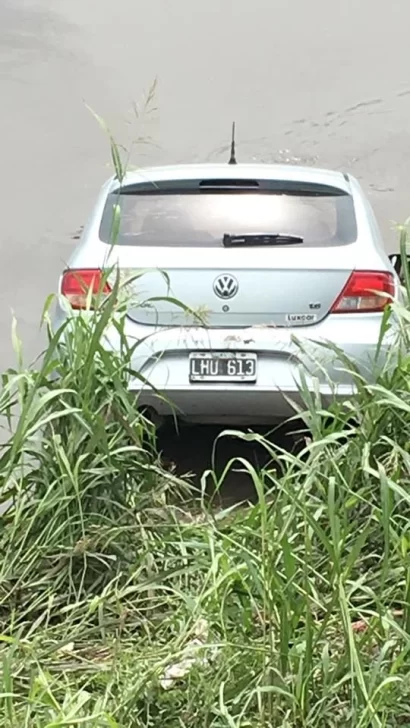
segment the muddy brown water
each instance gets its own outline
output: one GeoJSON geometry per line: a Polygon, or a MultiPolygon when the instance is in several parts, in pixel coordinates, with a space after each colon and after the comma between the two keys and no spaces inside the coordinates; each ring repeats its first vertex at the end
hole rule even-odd
{"type": "Polygon", "coordinates": [[[107,140],[86,108],[85,103],[107,119],[118,139],[126,144],[138,136],[151,135],[158,146],[134,146],[134,163],[226,160],[231,120],[237,120],[238,158],[244,161],[280,161],[328,166],[350,171],[362,182],[375,209],[389,252],[397,247],[391,222],[404,220],[410,213],[410,78],[408,70],[408,32],[410,12],[409,0],[345,0],[333,4],[325,0],[209,0],[205,3],[181,0],[121,0],[120,6],[108,0],[0,0],[0,253],[0,368],[13,362],[10,333],[11,311],[16,313],[28,360],[32,358],[41,345],[37,326],[45,295],[55,290],[58,275],[74,245],[73,234],[84,221],[100,183],[110,174],[107,140]],[[158,110],[136,128],[131,106],[158,76],[156,103],[158,110]]]}

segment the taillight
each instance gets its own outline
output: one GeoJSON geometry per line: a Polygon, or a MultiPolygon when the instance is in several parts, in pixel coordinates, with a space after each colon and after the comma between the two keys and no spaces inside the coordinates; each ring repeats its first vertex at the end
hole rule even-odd
{"type": "Polygon", "coordinates": [[[336,300],[331,309],[331,313],[374,312],[381,312],[392,300],[395,290],[395,284],[392,274],[385,272],[361,271],[354,271],[350,277],[341,293],[336,300]]]}
{"type": "Polygon", "coordinates": [[[63,273],[61,285],[61,294],[65,296],[73,309],[94,308],[93,301],[93,297],[107,295],[111,292],[111,288],[107,282],[103,282],[103,272],[99,269],[70,269],[63,273]]]}

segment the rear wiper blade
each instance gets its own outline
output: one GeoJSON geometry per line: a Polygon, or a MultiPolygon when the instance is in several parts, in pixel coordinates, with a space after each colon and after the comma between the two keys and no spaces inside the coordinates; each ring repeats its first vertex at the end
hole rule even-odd
{"type": "Polygon", "coordinates": [[[255,233],[239,235],[233,235],[226,233],[224,233],[222,242],[224,247],[255,246],[284,245],[300,244],[304,242],[303,237],[296,235],[276,233],[255,233]]]}

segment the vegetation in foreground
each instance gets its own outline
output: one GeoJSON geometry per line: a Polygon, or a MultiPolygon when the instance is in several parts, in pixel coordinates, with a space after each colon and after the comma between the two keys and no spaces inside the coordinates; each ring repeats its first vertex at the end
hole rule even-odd
{"type": "MultiPolygon", "coordinates": [[[[258,439],[270,455],[270,465],[258,471],[243,459],[228,465],[249,470],[257,501],[215,511],[203,495],[162,467],[151,425],[137,409],[135,398],[128,390],[133,352],[123,333],[125,313],[117,280],[111,295],[93,316],[80,316],[56,333],[49,331],[49,343],[42,360],[33,367],[24,368],[20,343],[13,328],[18,368],[3,375],[0,396],[0,417],[4,425],[0,453],[0,725],[5,728],[157,728],[305,728],[410,726],[410,309],[396,305],[384,322],[381,337],[386,334],[393,315],[400,321],[400,336],[391,358],[373,385],[367,385],[348,360],[342,360],[356,381],[357,395],[351,403],[325,410],[319,398],[304,391],[305,409],[301,414],[311,434],[303,451],[296,456],[251,433],[235,433],[239,439],[258,439]],[[118,355],[105,346],[106,327],[115,327],[122,348],[118,355]]],[[[103,119],[96,118],[109,137],[114,172],[121,183],[130,155],[123,157],[103,119]]],[[[141,112],[150,111],[155,93],[154,81],[141,112]]],[[[405,269],[406,291],[410,294],[410,275],[405,269]]],[[[406,230],[402,230],[401,249],[406,250],[406,230]]],[[[119,220],[114,218],[113,245],[119,220]]]]}
{"type": "Polygon", "coordinates": [[[252,477],[258,501],[215,512],[188,484],[163,469],[155,449],[153,433],[127,389],[132,353],[122,333],[123,314],[112,295],[89,321],[83,315],[51,337],[45,355],[36,367],[24,368],[15,336],[19,367],[3,375],[0,412],[11,428],[0,450],[0,501],[12,503],[0,516],[0,724],[6,728],[56,728],[62,726],[235,728],[325,726],[410,726],[410,399],[409,310],[403,307],[392,312],[401,322],[401,348],[373,385],[367,385],[352,368],[359,392],[351,405],[325,411],[307,395],[304,417],[312,438],[298,457],[267,442],[272,464],[257,473],[247,462],[239,463],[252,477]],[[104,346],[105,326],[116,326],[123,350],[119,356],[104,346]]]}

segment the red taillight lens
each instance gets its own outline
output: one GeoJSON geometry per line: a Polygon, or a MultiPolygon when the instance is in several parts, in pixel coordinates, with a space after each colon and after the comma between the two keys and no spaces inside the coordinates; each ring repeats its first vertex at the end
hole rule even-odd
{"type": "Polygon", "coordinates": [[[98,269],[71,269],[64,272],[61,284],[61,292],[68,300],[73,309],[94,308],[92,297],[108,295],[111,291],[109,284],[103,281],[103,272],[98,269]]]}
{"type": "Polygon", "coordinates": [[[336,300],[331,309],[331,313],[372,312],[381,312],[392,300],[395,290],[395,285],[393,276],[389,273],[368,271],[355,271],[351,275],[340,295],[336,300]]]}

